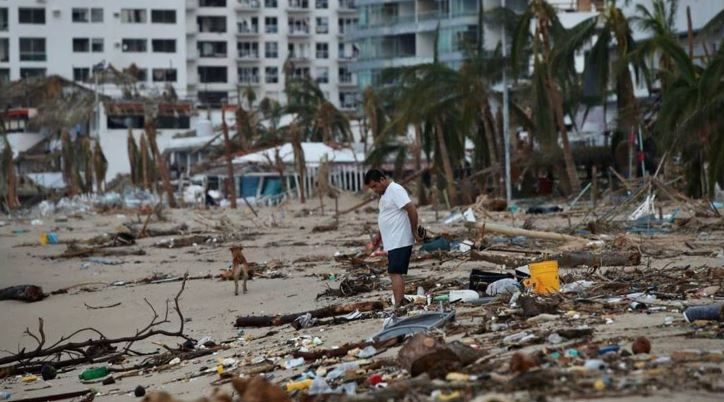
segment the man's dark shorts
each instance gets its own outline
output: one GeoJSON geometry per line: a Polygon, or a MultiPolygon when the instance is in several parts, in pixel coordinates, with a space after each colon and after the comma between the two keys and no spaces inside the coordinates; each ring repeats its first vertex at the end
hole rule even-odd
{"type": "Polygon", "coordinates": [[[412,252],[412,245],[410,246],[393,249],[388,251],[388,274],[407,274],[412,252]]]}

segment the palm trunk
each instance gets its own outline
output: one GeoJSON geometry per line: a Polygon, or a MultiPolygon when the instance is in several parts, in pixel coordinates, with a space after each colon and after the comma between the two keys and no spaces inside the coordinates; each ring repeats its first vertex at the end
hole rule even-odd
{"type": "Polygon", "coordinates": [[[488,151],[490,163],[491,166],[497,164],[497,158],[496,153],[497,147],[495,137],[495,126],[492,114],[489,103],[485,100],[482,109],[483,123],[486,141],[488,145],[488,151]]]}
{"type": "Polygon", "coordinates": [[[103,183],[105,182],[105,178],[107,170],[107,160],[104,155],[99,141],[96,141],[95,146],[93,157],[94,173],[96,184],[96,188],[98,193],[103,193],[103,183]]]}
{"type": "Polygon", "coordinates": [[[138,180],[142,187],[147,190],[151,189],[151,165],[149,157],[147,135],[143,133],[140,140],[140,162],[141,168],[139,180],[138,180]]]}
{"type": "Polygon", "coordinates": [[[304,204],[306,200],[305,195],[305,188],[306,166],[304,152],[301,143],[301,139],[298,126],[294,122],[290,128],[291,133],[290,134],[294,155],[295,163],[299,179],[300,203],[304,204]]]}
{"type": "MultiPolygon", "coordinates": [[[[625,133],[628,144],[628,150],[631,157],[636,155],[635,145],[633,141],[628,141],[631,134],[635,132],[637,123],[638,110],[632,82],[629,70],[625,69],[618,77],[616,81],[617,85],[617,107],[620,112],[621,126],[625,133]]],[[[636,164],[634,161],[632,169],[627,169],[628,173],[627,177],[631,177],[635,176],[635,170],[636,164]]]]}
{"type": "Polygon", "coordinates": [[[13,153],[6,136],[4,138],[3,161],[3,165],[5,176],[7,189],[6,190],[6,199],[8,210],[16,209],[19,205],[16,191],[17,181],[14,162],[13,159],[13,153]]]}
{"type": "Polygon", "coordinates": [[[63,160],[63,174],[68,190],[68,194],[71,198],[79,193],[78,189],[76,172],[75,171],[75,164],[73,156],[72,144],[68,132],[64,130],[61,134],[61,140],[63,160]]]}
{"type": "Polygon", "coordinates": [[[230,204],[232,209],[236,209],[237,207],[236,186],[234,174],[231,149],[232,145],[229,136],[228,127],[225,121],[225,113],[226,105],[222,105],[222,131],[224,139],[225,154],[227,173],[229,179],[228,192],[230,199],[230,204]]]}
{"type": "Polygon", "coordinates": [[[442,160],[447,186],[450,205],[455,206],[458,201],[458,194],[454,177],[454,173],[449,155],[443,132],[443,126],[440,118],[436,118],[436,134],[440,156],[442,160]]]}
{"type": "Polygon", "coordinates": [[[563,113],[563,101],[560,92],[550,76],[551,75],[546,75],[546,83],[549,91],[552,107],[553,105],[557,125],[560,131],[563,148],[563,156],[570,189],[572,193],[576,193],[580,191],[580,182],[577,175],[576,166],[573,158],[569,140],[567,128],[566,129],[563,113]]]}
{"type": "MultiPolygon", "coordinates": [[[[413,146],[413,154],[415,171],[418,172],[421,170],[422,148],[422,130],[421,125],[418,123],[414,125],[415,131],[415,140],[413,146]]],[[[424,187],[424,183],[422,175],[419,175],[416,181],[418,205],[420,206],[425,205],[428,203],[424,187]]]]}
{"type": "Polygon", "coordinates": [[[177,208],[177,205],[171,183],[169,170],[165,159],[159,151],[156,141],[156,132],[155,123],[152,119],[148,119],[145,128],[146,133],[148,137],[148,142],[155,160],[156,160],[158,170],[161,177],[164,189],[168,198],[169,207],[173,208],[177,208]]]}
{"type": "Polygon", "coordinates": [[[247,149],[246,139],[244,135],[243,125],[245,112],[239,104],[236,110],[236,119],[237,135],[239,138],[239,144],[243,152],[247,149]]]}

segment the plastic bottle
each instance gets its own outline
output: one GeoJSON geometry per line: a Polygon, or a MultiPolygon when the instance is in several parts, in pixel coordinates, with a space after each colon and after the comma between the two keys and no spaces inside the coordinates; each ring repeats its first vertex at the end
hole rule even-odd
{"type": "Polygon", "coordinates": [[[312,379],[306,379],[304,380],[294,382],[290,382],[286,384],[286,391],[289,392],[299,390],[306,390],[312,385],[313,381],[312,379]]]}
{"type": "Polygon", "coordinates": [[[7,391],[0,391],[0,400],[8,400],[12,398],[12,393],[7,391]]]}
{"type": "Polygon", "coordinates": [[[79,376],[80,379],[85,381],[92,380],[104,377],[110,374],[110,372],[107,367],[92,367],[94,368],[89,368],[83,371],[79,376]]]}

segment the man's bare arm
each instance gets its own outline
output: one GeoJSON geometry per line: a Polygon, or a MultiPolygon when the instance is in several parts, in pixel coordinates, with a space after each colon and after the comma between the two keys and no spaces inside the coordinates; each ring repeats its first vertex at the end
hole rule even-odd
{"type": "Polygon", "coordinates": [[[418,216],[416,208],[414,204],[410,202],[403,207],[407,213],[409,218],[412,232],[415,238],[419,240],[417,229],[418,225],[418,216]]]}

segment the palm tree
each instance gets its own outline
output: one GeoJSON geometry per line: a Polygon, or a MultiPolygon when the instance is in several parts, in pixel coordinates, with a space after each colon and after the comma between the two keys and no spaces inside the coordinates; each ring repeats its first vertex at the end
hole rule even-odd
{"type": "Polygon", "coordinates": [[[63,130],[61,133],[61,144],[63,160],[63,175],[66,185],[68,188],[68,195],[72,197],[79,194],[78,185],[78,177],[74,155],[73,144],[67,131],[63,130]]]}
{"type": "Polygon", "coordinates": [[[563,154],[568,182],[571,192],[577,192],[581,189],[564,119],[564,99],[562,93],[569,71],[556,71],[553,67],[554,57],[553,50],[555,41],[562,40],[565,30],[558,19],[556,11],[544,0],[532,0],[520,18],[515,33],[511,54],[511,61],[514,69],[518,69],[526,44],[530,42],[533,57],[532,96],[536,119],[537,134],[540,138],[545,153],[550,153],[557,145],[557,136],[554,129],[557,125],[563,147],[563,154]],[[532,19],[535,19],[535,29],[533,34],[529,33],[532,19]]]}
{"type": "Polygon", "coordinates": [[[155,160],[156,160],[157,168],[162,180],[163,187],[168,199],[169,207],[173,208],[177,208],[177,205],[171,183],[170,174],[166,160],[160,152],[157,145],[156,138],[156,130],[155,119],[152,112],[146,114],[145,124],[144,127],[151,152],[155,160]]]}
{"type": "Polygon", "coordinates": [[[93,156],[93,166],[97,192],[99,193],[103,192],[103,185],[105,181],[105,177],[107,172],[108,164],[107,160],[104,154],[100,145],[100,141],[96,141],[93,156]]]}
{"type": "Polygon", "coordinates": [[[3,174],[4,184],[6,188],[6,205],[9,210],[13,210],[19,206],[16,190],[17,184],[17,180],[12,149],[6,134],[3,134],[4,145],[2,153],[2,166],[0,166],[0,170],[3,174]]]}
{"type": "MultiPolygon", "coordinates": [[[[232,209],[237,209],[236,194],[236,180],[234,174],[232,159],[232,144],[229,137],[229,130],[225,119],[226,103],[222,107],[222,130],[224,141],[225,154],[228,182],[228,191],[230,199],[230,204],[232,209]]],[[[241,108],[240,104],[237,111],[241,108]]]]}
{"type": "Polygon", "coordinates": [[[140,186],[142,183],[143,170],[142,169],[141,155],[139,152],[138,147],[133,136],[131,128],[128,128],[127,145],[127,152],[129,160],[131,181],[134,186],[140,186]]]}

